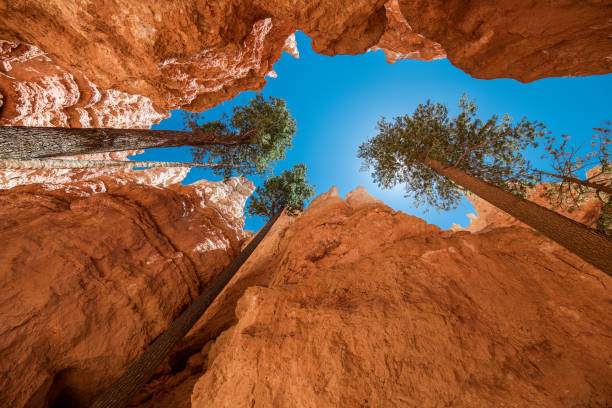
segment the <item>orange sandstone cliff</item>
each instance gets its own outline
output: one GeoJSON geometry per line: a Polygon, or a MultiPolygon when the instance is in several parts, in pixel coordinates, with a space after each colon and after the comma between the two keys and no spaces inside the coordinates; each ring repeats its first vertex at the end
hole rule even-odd
{"type": "Polygon", "coordinates": [[[0,191],[0,317],[0,407],[87,406],[98,392],[109,385],[179,314],[239,251],[244,238],[242,208],[253,189],[252,183],[238,178],[216,183],[201,181],[188,186],[167,183],[181,178],[173,170],[166,175],[159,169],[102,177],[77,183],[31,184],[0,191]]]}
{"type": "Polygon", "coordinates": [[[553,76],[583,76],[612,72],[612,46],[609,39],[612,11],[610,1],[497,1],[361,0],[346,2],[335,0],[310,0],[303,2],[280,0],[227,0],[211,2],[184,0],[169,2],[120,0],[112,2],[97,0],[81,3],[53,0],[45,2],[0,0],[0,99],[0,119],[2,124],[41,123],[65,126],[111,125],[118,127],[135,127],[151,125],[176,107],[200,112],[247,90],[261,90],[283,50],[295,54],[293,33],[299,29],[312,38],[312,47],[316,52],[329,55],[362,53],[369,49],[384,49],[390,62],[406,58],[429,60],[447,57],[454,65],[477,78],[513,78],[526,82],[553,76]]]}
{"type": "Polygon", "coordinates": [[[359,188],[342,200],[334,189],[316,198],[299,218],[282,218],[260,247],[145,390],[131,402],[133,407],[277,406],[281,407],[430,406],[488,407],[492,406],[549,407],[604,406],[611,398],[612,318],[608,312],[612,279],[531,230],[517,226],[495,228],[482,233],[444,231],[417,218],[391,209],[359,188]]]}
{"type": "Polygon", "coordinates": [[[155,108],[148,98],[138,95],[132,95],[113,89],[100,89],[78,70],[63,68],[53,61],[43,52],[35,46],[0,40],[0,126],[20,125],[25,126],[94,127],[137,128],[148,128],[151,124],[156,123],[168,115],[155,108]]]}
{"type": "MultiPolygon", "coordinates": [[[[517,225],[492,227],[479,233],[444,231],[418,218],[394,211],[359,188],[342,200],[334,189],[316,198],[298,218],[283,217],[196,326],[177,347],[152,380],[131,402],[132,407],[276,406],[280,407],[429,406],[604,407],[612,398],[612,317],[610,313],[612,279],[532,230],[517,225]]],[[[75,185],[50,190],[41,185],[19,186],[1,193],[4,246],[0,250],[3,278],[0,303],[5,320],[0,335],[3,406],[83,406],[112,381],[164,328],[243,244],[240,210],[252,187],[236,178],[227,185],[202,181],[200,185],[156,187],[132,182],[124,185],[109,177],[101,177],[106,191],[94,194],[75,185]]]]}

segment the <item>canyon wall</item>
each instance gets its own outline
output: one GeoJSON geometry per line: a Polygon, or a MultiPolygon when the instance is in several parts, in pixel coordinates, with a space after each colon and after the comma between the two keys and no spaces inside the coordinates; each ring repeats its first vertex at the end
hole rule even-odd
{"type": "MultiPolygon", "coordinates": [[[[131,401],[130,407],[278,406],[305,407],[338,406],[535,406],[554,407],[603,406],[612,399],[612,317],[609,313],[611,278],[530,229],[517,225],[498,225],[476,232],[443,230],[420,219],[393,210],[360,188],[342,199],[335,188],[317,197],[299,217],[282,217],[242,269],[166,361],[149,384],[131,401]]],[[[222,183],[200,182],[186,186],[175,184],[183,171],[154,169],[99,177],[77,183],[31,184],[0,191],[1,273],[0,303],[1,405],[16,407],[85,406],[118,376],[245,244],[241,209],[254,186],[242,178],[222,183]]]]}
{"type": "Polygon", "coordinates": [[[269,407],[350,407],[443,406],[476,407],[506,406],[521,407],[605,407],[612,399],[612,317],[609,313],[612,279],[538,233],[518,225],[490,228],[478,233],[444,231],[418,218],[394,211],[359,188],[342,200],[335,189],[316,198],[298,218],[282,217],[249,260],[148,385],[132,402],[130,407],[269,407]]]}
{"type": "Polygon", "coordinates": [[[108,386],[170,323],[238,253],[244,240],[242,209],[253,188],[252,183],[241,177],[215,183],[202,180],[188,186],[177,184],[187,172],[181,169],[154,169],[102,176],[77,183],[59,179],[55,183],[31,184],[0,191],[0,282],[0,351],[0,407],[87,407],[93,396],[108,386]]]}
{"type": "Polygon", "coordinates": [[[206,2],[187,0],[165,3],[149,0],[136,3],[128,0],[102,1],[75,4],[61,0],[16,2],[0,0],[0,26],[1,52],[0,93],[4,102],[0,115],[3,124],[45,124],[79,126],[145,127],[167,115],[169,109],[205,110],[246,90],[261,90],[283,50],[296,54],[292,33],[299,29],[311,38],[315,52],[330,55],[362,53],[369,49],[384,49],[390,62],[406,58],[429,60],[447,57],[454,65],[477,78],[513,78],[526,82],[546,77],[594,75],[612,72],[612,45],[608,37],[612,24],[612,5],[609,1],[549,2],[505,0],[493,3],[483,0],[469,2],[451,1],[360,0],[346,3],[335,0],[311,0],[299,3],[280,0],[253,1],[233,0],[206,2]]]}

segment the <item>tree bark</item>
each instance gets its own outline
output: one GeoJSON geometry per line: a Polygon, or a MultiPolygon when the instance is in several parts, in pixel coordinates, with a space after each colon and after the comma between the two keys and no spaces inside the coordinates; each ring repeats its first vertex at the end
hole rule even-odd
{"type": "Polygon", "coordinates": [[[247,135],[225,134],[163,130],[141,129],[81,128],[39,127],[5,126],[0,128],[0,159],[28,159],[72,155],[144,149],[162,147],[185,146],[195,146],[207,144],[233,145],[247,143],[249,139],[247,135]]]}
{"type": "Polygon", "coordinates": [[[449,179],[541,233],[601,270],[612,277],[612,240],[605,235],[584,225],[537,204],[507,192],[498,187],[471,176],[460,169],[447,165],[435,160],[424,158],[423,163],[441,175],[449,179]]]}
{"type": "Polygon", "coordinates": [[[612,194],[612,188],[604,185],[587,181],[572,177],[570,177],[558,174],[549,173],[544,171],[536,170],[536,172],[541,174],[560,179],[564,181],[581,185],[587,187],[592,188],[598,191],[604,192],[608,194],[612,194]]]}
{"type": "Polygon", "coordinates": [[[93,404],[90,408],[123,408],[138,390],[149,381],[155,370],[173,348],[193,326],[204,313],[212,302],[225,287],[267,234],[283,211],[279,211],[273,216],[244,249],[199,296],[144,352],[139,359],[134,362],[117,381],[110,386],[93,404]]]}
{"type": "Polygon", "coordinates": [[[177,162],[149,161],[113,160],[80,160],[58,159],[36,159],[26,160],[0,159],[0,169],[16,169],[20,170],[41,169],[73,169],[96,168],[124,168],[147,167],[204,167],[209,168],[230,167],[234,168],[249,167],[245,165],[236,165],[209,163],[177,162]]]}

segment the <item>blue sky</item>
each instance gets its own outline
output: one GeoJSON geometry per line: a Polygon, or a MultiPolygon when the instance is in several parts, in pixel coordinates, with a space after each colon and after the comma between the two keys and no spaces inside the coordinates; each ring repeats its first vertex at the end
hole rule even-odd
{"type": "MultiPolygon", "coordinates": [[[[422,218],[445,229],[456,223],[466,226],[469,222],[466,214],[475,211],[466,199],[456,210],[445,212],[415,208],[411,200],[403,197],[403,189],[382,190],[373,184],[368,173],[359,171],[361,163],[356,157],[357,148],[364,141],[375,134],[375,124],[382,114],[388,118],[413,112],[414,108],[428,99],[446,104],[452,115],[456,114],[459,99],[464,92],[480,106],[479,115],[482,118],[509,113],[516,121],[525,116],[530,120],[542,121],[554,135],[570,134],[572,143],[579,143],[591,137],[593,128],[612,118],[612,75],[571,78],[549,78],[526,84],[510,79],[482,80],[472,78],[445,60],[428,62],[408,60],[400,61],[393,65],[386,63],[383,51],[369,52],[361,55],[328,57],[316,54],[312,51],[309,37],[299,32],[296,35],[300,56],[299,60],[285,53],[274,66],[278,78],[269,78],[262,94],[283,98],[298,124],[298,131],[286,159],[276,165],[275,175],[299,162],[307,163],[310,182],[316,185],[316,195],[325,192],[335,184],[342,196],[363,184],[369,192],[393,208],[422,218]]],[[[135,156],[133,160],[191,161],[188,147],[149,149],[143,155],[135,156]]],[[[230,113],[233,106],[247,104],[255,92],[246,92],[206,112],[205,117],[211,120],[217,119],[224,112],[230,113]]],[[[154,129],[182,129],[181,111],[172,111],[172,117],[154,125],[154,129]]],[[[218,180],[219,178],[202,169],[192,169],[183,183],[188,184],[200,179],[218,180]]],[[[246,229],[257,230],[263,225],[263,220],[247,218],[246,229]]],[[[529,158],[534,162],[540,162],[539,154],[534,152],[529,158]]],[[[262,180],[256,177],[250,177],[257,186],[262,180]]],[[[545,169],[546,161],[539,165],[545,169]]]]}

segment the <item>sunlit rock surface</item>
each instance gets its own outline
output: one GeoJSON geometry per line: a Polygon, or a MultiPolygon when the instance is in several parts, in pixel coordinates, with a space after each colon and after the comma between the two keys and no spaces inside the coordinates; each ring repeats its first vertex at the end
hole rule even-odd
{"type": "Polygon", "coordinates": [[[201,181],[193,185],[172,184],[182,179],[176,170],[153,169],[97,178],[77,183],[32,184],[0,191],[0,283],[0,347],[3,357],[0,362],[0,406],[5,407],[88,406],[94,396],[110,384],[178,315],[239,251],[244,240],[242,209],[254,186],[244,178],[234,178],[224,182],[201,181]]]}
{"type": "Polygon", "coordinates": [[[156,109],[148,98],[138,95],[132,95],[113,89],[101,90],[85,76],[79,73],[78,69],[68,70],[59,66],[43,52],[35,46],[0,40],[0,93],[4,104],[0,104],[0,126],[14,125],[31,126],[147,128],[168,115],[156,109]]]}
{"type": "Polygon", "coordinates": [[[138,126],[160,120],[151,118],[175,108],[202,111],[232,98],[242,91],[262,89],[282,50],[298,55],[291,35],[299,29],[311,38],[314,51],[327,55],[358,54],[371,49],[384,49],[390,62],[406,58],[429,60],[446,57],[456,66],[477,78],[513,78],[526,82],[553,76],[583,76],[612,72],[612,45],[608,37],[611,26],[612,5],[601,1],[563,2],[474,1],[470,2],[383,0],[360,0],[349,2],[333,0],[309,0],[305,2],[291,2],[284,0],[227,0],[212,2],[185,0],[171,2],[119,0],[111,3],[96,0],[85,3],[68,3],[64,0],[37,1],[26,0],[19,2],[0,1],[0,39],[3,39],[0,88],[5,106],[1,115],[3,123],[51,123],[55,125],[84,125],[89,121],[125,126],[128,111],[136,111],[138,126]]]}
{"type": "MultiPolygon", "coordinates": [[[[41,184],[55,188],[60,188],[65,185],[69,185],[98,178],[102,176],[107,176],[115,179],[124,184],[133,180],[150,184],[167,186],[167,185],[181,182],[190,170],[186,168],[155,168],[144,171],[132,171],[131,169],[111,168],[54,169],[0,169],[0,190],[7,189],[20,185],[35,184],[41,184]]],[[[65,159],[115,160],[128,160],[127,156],[143,152],[141,151],[126,151],[62,157],[65,159]]]]}
{"type": "Polygon", "coordinates": [[[131,407],[275,406],[279,407],[434,406],[483,407],[497,406],[542,407],[604,406],[612,397],[612,317],[609,312],[612,279],[535,232],[516,225],[489,229],[480,233],[443,231],[418,218],[394,211],[360,188],[341,199],[335,188],[316,198],[298,218],[282,217],[243,268],[144,390],[132,402],[131,407]]]}

